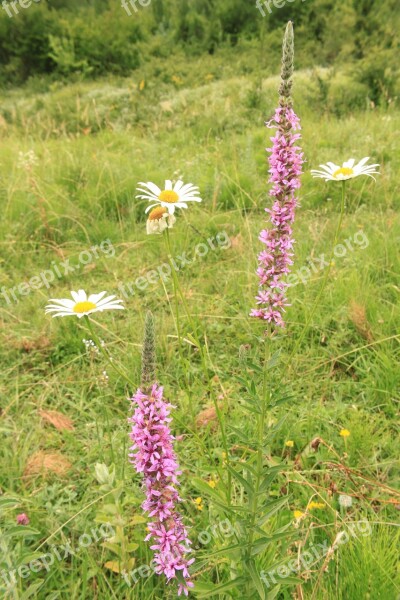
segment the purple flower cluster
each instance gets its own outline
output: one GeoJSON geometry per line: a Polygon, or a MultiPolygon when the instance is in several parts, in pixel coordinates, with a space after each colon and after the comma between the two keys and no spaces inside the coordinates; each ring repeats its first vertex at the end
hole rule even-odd
{"type": "Polygon", "coordinates": [[[250,312],[251,316],[263,319],[276,326],[284,326],[283,315],[287,301],[285,292],[288,285],[284,277],[289,273],[293,254],[292,250],[294,242],[291,225],[294,220],[297,203],[296,191],[300,186],[300,176],[302,172],[303,154],[300,147],[295,144],[301,135],[293,132],[301,129],[299,119],[290,106],[282,106],[277,108],[274,117],[267,123],[267,127],[277,129],[275,136],[270,139],[273,143],[272,148],[267,150],[271,153],[269,158],[270,176],[269,181],[272,185],[270,195],[274,200],[272,209],[265,209],[269,214],[272,227],[261,231],[259,238],[266,248],[258,255],[259,266],[257,270],[260,288],[256,300],[258,307],[250,312]]]}
{"type": "Polygon", "coordinates": [[[185,557],[190,551],[190,541],[181,516],[176,510],[176,506],[181,500],[177,491],[178,477],[181,474],[173,447],[173,439],[169,425],[172,419],[169,417],[172,406],[163,399],[163,388],[155,383],[147,395],[139,389],[132,399],[135,408],[134,415],[128,420],[133,424],[130,437],[134,443],[131,448],[130,459],[138,472],[143,474],[146,497],[142,507],[153,520],[148,525],[148,533],[146,540],[154,541],[150,548],[154,551],[155,572],[166,576],[169,581],[174,578],[179,578],[178,595],[188,595],[189,588],[193,587],[188,568],[195,560],[185,557]]]}

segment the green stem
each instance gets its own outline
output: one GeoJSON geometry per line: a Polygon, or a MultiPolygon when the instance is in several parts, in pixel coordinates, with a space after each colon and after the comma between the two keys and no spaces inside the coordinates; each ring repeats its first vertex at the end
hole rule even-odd
{"type": "Polygon", "coordinates": [[[299,337],[296,342],[285,366],[284,372],[286,372],[287,368],[291,365],[292,359],[303,340],[307,332],[309,326],[319,305],[319,302],[325,289],[331,270],[334,253],[338,240],[345,210],[345,180],[343,180],[342,185],[341,208],[332,248],[330,255],[328,268],[326,270],[324,278],[316,299],[312,308],[311,312],[299,337]]]}
{"type": "Polygon", "coordinates": [[[251,559],[252,550],[254,538],[254,532],[257,518],[258,508],[258,497],[263,475],[264,453],[264,438],[265,422],[267,411],[268,381],[268,377],[267,373],[268,369],[269,353],[269,345],[266,334],[264,353],[263,384],[262,388],[261,411],[258,416],[257,431],[257,444],[256,467],[256,474],[254,490],[254,495],[251,506],[251,515],[250,528],[247,549],[247,560],[251,559]]]}
{"type": "Polygon", "coordinates": [[[106,350],[103,346],[95,331],[89,318],[86,314],[84,318],[86,324],[89,330],[93,340],[111,368],[115,371],[134,389],[136,388],[135,383],[123,372],[121,368],[116,365],[106,350]]]}
{"type": "MultiPolygon", "coordinates": [[[[175,303],[175,324],[177,332],[179,345],[179,352],[181,360],[183,363],[183,358],[181,350],[181,341],[182,343],[181,329],[179,315],[178,290],[177,282],[175,277],[173,277],[174,305],[175,303]]],[[[171,245],[170,240],[169,231],[167,228],[165,237],[167,250],[168,260],[172,271],[174,274],[174,270],[171,259],[171,245]]]]}
{"type": "Polygon", "coordinates": [[[177,290],[178,291],[188,320],[191,328],[193,331],[193,336],[196,342],[199,351],[200,353],[203,367],[208,380],[208,376],[207,369],[203,348],[200,342],[200,340],[197,334],[197,327],[194,322],[190,312],[184,295],[180,285],[179,279],[176,273],[174,266],[172,262],[172,251],[169,233],[169,229],[166,229],[166,236],[168,253],[168,257],[171,268],[173,280],[175,295],[177,290]]]}
{"type": "MultiPolygon", "coordinates": [[[[176,274],[172,260],[172,251],[169,233],[169,229],[166,229],[166,237],[168,253],[168,258],[171,268],[174,285],[174,292],[176,299],[177,323],[179,318],[176,292],[178,291],[190,326],[193,332],[193,336],[200,354],[202,366],[206,382],[210,384],[210,379],[207,366],[206,358],[203,347],[197,334],[197,328],[194,323],[184,296],[177,274],[176,274]]],[[[216,413],[221,433],[222,442],[226,456],[227,463],[229,464],[229,456],[227,440],[223,421],[223,417],[212,389],[211,385],[209,385],[209,389],[216,413]]],[[[228,499],[230,505],[231,491],[231,475],[228,470],[228,499]]]]}

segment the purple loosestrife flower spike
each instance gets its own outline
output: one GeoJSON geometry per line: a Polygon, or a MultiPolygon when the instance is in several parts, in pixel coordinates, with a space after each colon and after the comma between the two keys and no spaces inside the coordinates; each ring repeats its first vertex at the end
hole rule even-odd
{"type": "Polygon", "coordinates": [[[144,540],[152,542],[150,547],[154,552],[155,573],[164,574],[169,581],[176,578],[178,582],[178,595],[187,594],[193,585],[190,579],[189,566],[195,561],[187,556],[191,549],[187,530],[177,509],[177,505],[181,502],[178,492],[178,477],[181,473],[173,447],[174,438],[170,429],[171,418],[170,413],[173,406],[163,398],[163,389],[155,380],[155,340],[153,316],[149,312],[146,318],[143,348],[142,389],[138,389],[132,399],[134,414],[129,420],[132,425],[130,436],[133,443],[129,457],[137,472],[143,475],[143,479],[146,498],[141,506],[151,519],[147,526],[148,534],[144,540]]]}
{"type": "Polygon", "coordinates": [[[300,176],[302,172],[303,155],[300,148],[296,143],[301,136],[296,131],[300,130],[299,119],[292,109],[291,89],[292,83],[294,47],[292,22],[289,22],[286,28],[283,44],[283,50],[279,106],[271,120],[266,123],[267,127],[276,129],[275,137],[270,138],[274,145],[269,150],[269,182],[272,186],[269,193],[273,201],[272,208],[264,209],[269,213],[270,227],[261,231],[259,238],[265,247],[258,257],[259,292],[256,298],[257,307],[251,311],[250,315],[266,321],[270,324],[272,329],[278,326],[284,326],[283,314],[288,303],[286,296],[287,283],[285,279],[289,272],[292,262],[294,240],[291,226],[295,217],[295,209],[298,203],[296,195],[300,185],[300,176]]]}
{"type": "Polygon", "coordinates": [[[154,318],[150,310],[148,311],[145,318],[145,328],[142,351],[142,361],[141,382],[142,390],[147,391],[155,383],[156,375],[156,358],[155,339],[154,318]]]}

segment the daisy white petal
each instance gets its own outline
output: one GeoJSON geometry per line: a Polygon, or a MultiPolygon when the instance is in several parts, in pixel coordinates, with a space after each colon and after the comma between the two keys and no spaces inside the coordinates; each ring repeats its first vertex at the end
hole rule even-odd
{"type": "Polygon", "coordinates": [[[177,193],[179,192],[184,184],[183,185],[183,181],[180,180],[175,183],[173,190],[174,191],[177,193]]]}
{"type": "Polygon", "coordinates": [[[87,299],[85,298],[87,297],[82,298],[81,295],[82,290],[77,291],[79,292],[71,291],[71,295],[76,304],[76,302],[79,302],[87,299]]]}
{"type": "Polygon", "coordinates": [[[160,204],[151,204],[153,205],[149,205],[146,209],[145,212],[146,214],[150,211],[155,207],[159,205],[160,204]]]}
{"type": "Polygon", "coordinates": [[[121,304],[122,300],[116,299],[115,295],[104,297],[107,293],[105,291],[87,296],[85,290],[80,290],[77,292],[71,291],[72,300],[68,299],[52,299],[49,304],[45,307],[45,313],[55,313],[51,316],[55,317],[74,316],[81,318],[86,315],[105,310],[116,310],[125,308],[121,304]]]}
{"type": "Polygon", "coordinates": [[[345,162],[344,161],[343,167],[349,168],[353,168],[355,161],[356,160],[352,158],[345,162]]]}
{"type": "Polygon", "coordinates": [[[157,185],[152,182],[146,182],[148,183],[140,182],[139,181],[139,185],[141,185],[147,188],[155,195],[158,197],[161,192],[161,190],[157,185]]]}
{"type": "MultiPolygon", "coordinates": [[[[145,210],[146,214],[149,213],[158,205],[168,210],[169,215],[173,215],[176,208],[187,208],[187,202],[202,202],[200,195],[199,188],[190,183],[185,184],[179,179],[173,187],[171,180],[165,180],[165,186],[162,191],[155,184],[149,183],[138,183],[152,191],[148,194],[147,190],[140,188],[136,188],[143,193],[137,196],[138,198],[145,199],[152,203],[145,210]],[[153,198],[153,193],[155,194],[158,189],[157,195],[153,198]]],[[[154,229],[153,224],[147,228],[154,229]]]]}
{"type": "Polygon", "coordinates": [[[147,234],[160,234],[166,229],[172,228],[176,221],[176,219],[173,214],[170,214],[168,208],[158,206],[150,212],[146,225],[147,234]]]}
{"type": "Polygon", "coordinates": [[[105,304],[107,304],[113,301],[114,302],[118,300],[115,300],[116,296],[114,295],[110,296],[109,296],[95,303],[99,306],[99,307],[105,304]]]}
{"type": "MultiPolygon", "coordinates": [[[[104,295],[108,292],[104,291],[97,294],[92,294],[88,297],[88,301],[96,304],[100,302],[100,301],[104,296],[104,295]]],[[[114,295],[113,297],[115,297],[114,295]]]]}
{"type": "Polygon", "coordinates": [[[62,306],[66,308],[71,308],[74,306],[75,302],[72,300],[66,299],[64,300],[50,299],[49,302],[54,302],[58,303],[59,306],[62,306]]]}
{"type": "MultiPolygon", "coordinates": [[[[357,166],[359,167],[362,166],[367,163],[370,157],[364,157],[364,158],[360,160],[357,166]]],[[[371,165],[374,166],[380,166],[378,165],[371,165]]]]}
{"type": "Polygon", "coordinates": [[[191,185],[193,184],[187,184],[183,186],[180,191],[181,194],[186,194],[190,192],[194,192],[199,193],[199,188],[196,186],[191,185]]]}
{"type": "Polygon", "coordinates": [[[189,201],[193,201],[200,202],[202,201],[201,198],[200,198],[196,196],[184,196],[184,198],[185,202],[189,201]]]}
{"type": "Polygon", "coordinates": [[[326,165],[320,165],[321,170],[311,170],[311,174],[316,178],[323,178],[326,180],[343,181],[363,175],[366,175],[375,179],[372,174],[379,174],[379,172],[375,169],[379,167],[379,164],[368,165],[367,162],[370,157],[365,157],[355,164],[355,159],[352,158],[347,161],[345,161],[341,167],[329,161],[326,165]]]}
{"type": "Polygon", "coordinates": [[[157,200],[158,198],[158,196],[156,196],[150,193],[146,194],[140,194],[136,195],[137,198],[142,199],[153,200],[157,200]]]}

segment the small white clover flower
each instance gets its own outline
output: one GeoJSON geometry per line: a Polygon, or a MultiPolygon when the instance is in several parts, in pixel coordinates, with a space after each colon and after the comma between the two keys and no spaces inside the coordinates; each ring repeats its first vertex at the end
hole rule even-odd
{"type": "Polygon", "coordinates": [[[352,506],[353,500],[351,496],[345,495],[339,495],[338,502],[339,500],[339,505],[344,508],[349,508],[352,506]]]}
{"type": "Polygon", "coordinates": [[[30,170],[30,169],[38,164],[39,160],[34,151],[35,150],[29,150],[29,151],[25,153],[21,151],[19,152],[18,156],[17,167],[23,169],[30,170]]]}

